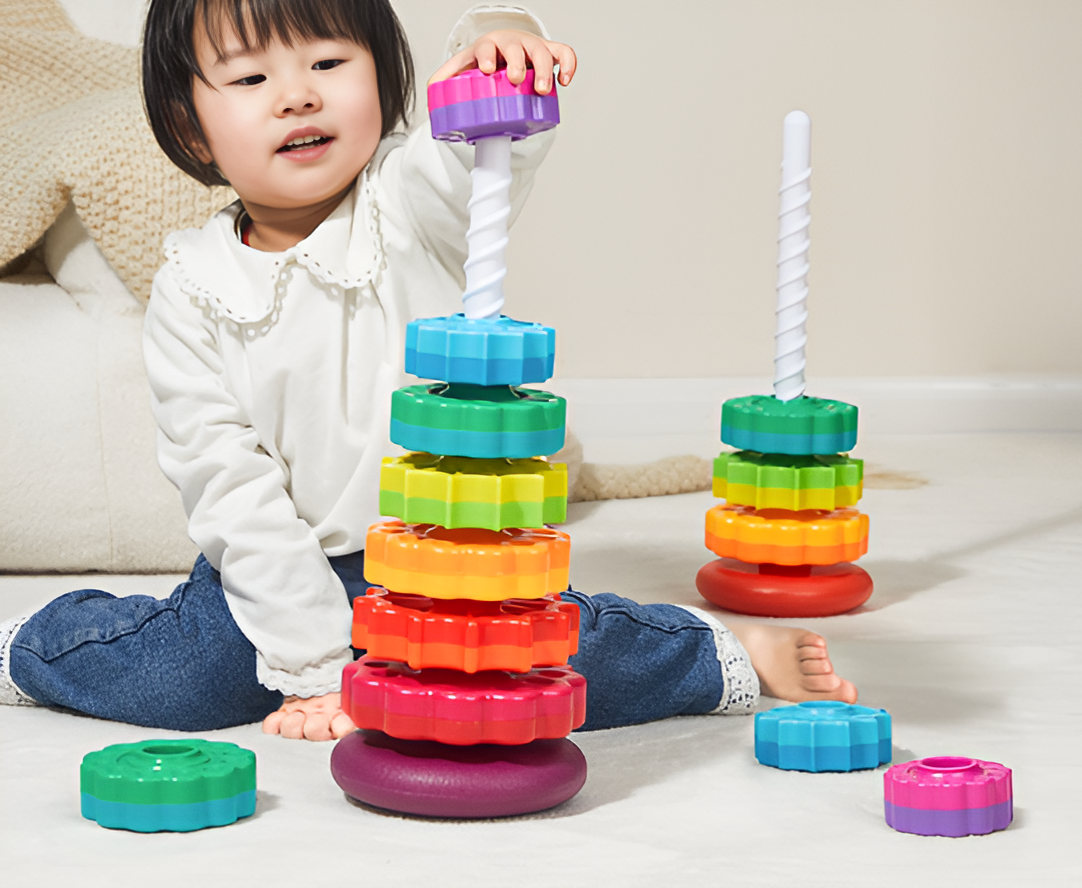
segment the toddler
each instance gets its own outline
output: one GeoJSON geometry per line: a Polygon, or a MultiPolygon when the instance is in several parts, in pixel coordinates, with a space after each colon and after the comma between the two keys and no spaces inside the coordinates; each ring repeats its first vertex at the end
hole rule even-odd
{"type": "MultiPolygon", "coordinates": [[[[143,78],[147,114],[161,147],[178,166],[204,184],[230,184],[241,198],[203,226],[167,237],[165,264],[155,278],[143,337],[162,469],[179,488],[200,555],[189,578],[167,600],[83,590],[64,595],[33,615],[0,624],[0,702],[44,704],[155,728],[200,731],[262,720],[265,732],[316,740],[340,737],[354,727],[339,707],[340,672],[355,654],[349,647],[352,597],[364,593],[363,549],[367,527],[377,520],[379,462],[388,452],[389,394],[402,383],[404,331],[410,320],[460,310],[473,148],[434,141],[423,128],[402,136],[413,92],[413,68],[405,36],[387,0],[151,0],[144,33],[143,78]]],[[[586,730],[685,714],[751,711],[761,690],[788,700],[857,698],[854,686],[834,674],[822,637],[803,630],[742,624],[731,632],[704,611],[668,605],[643,606],[607,593],[592,598],[570,590],[562,597],[581,608],[580,650],[570,663],[589,683],[586,730]]],[[[514,7],[481,7],[466,14],[450,36],[453,53],[433,81],[475,66],[489,74],[502,64],[517,84],[532,66],[538,93],[572,82],[577,61],[571,47],[549,40],[535,18],[514,7]]],[[[553,136],[552,131],[514,144],[512,216],[520,209],[553,136]]]]}

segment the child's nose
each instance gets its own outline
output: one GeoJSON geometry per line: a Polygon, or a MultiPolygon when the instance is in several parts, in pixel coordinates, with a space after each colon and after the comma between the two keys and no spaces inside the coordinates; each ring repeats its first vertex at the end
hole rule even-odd
{"type": "Polygon", "coordinates": [[[282,93],[278,102],[278,114],[283,115],[291,113],[308,113],[320,110],[322,104],[319,94],[313,89],[302,83],[295,83],[289,85],[282,93]]]}

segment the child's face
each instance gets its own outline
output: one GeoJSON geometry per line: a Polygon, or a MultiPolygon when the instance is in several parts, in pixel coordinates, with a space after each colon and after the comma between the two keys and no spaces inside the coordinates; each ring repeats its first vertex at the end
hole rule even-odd
{"type": "Polygon", "coordinates": [[[193,86],[194,105],[209,147],[209,154],[246,205],[290,210],[316,205],[345,190],[371,158],[379,142],[382,124],[375,67],[371,53],[359,44],[341,40],[323,40],[286,46],[276,40],[265,49],[245,53],[235,34],[227,32],[224,41],[225,59],[220,63],[202,27],[197,27],[194,38],[199,65],[211,86],[195,78],[193,86]],[[299,137],[320,137],[301,148],[285,147],[299,137]]]}

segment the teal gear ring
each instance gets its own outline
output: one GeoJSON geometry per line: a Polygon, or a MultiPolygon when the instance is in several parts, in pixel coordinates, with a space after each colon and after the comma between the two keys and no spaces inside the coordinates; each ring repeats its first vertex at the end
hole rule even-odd
{"type": "Polygon", "coordinates": [[[405,371],[421,378],[488,386],[546,382],[553,375],[555,350],[555,332],[553,328],[530,322],[519,321],[503,316],[491,319],[470,319],[460,314],[416,320],[407,324],[405,348],[405,371]]]}

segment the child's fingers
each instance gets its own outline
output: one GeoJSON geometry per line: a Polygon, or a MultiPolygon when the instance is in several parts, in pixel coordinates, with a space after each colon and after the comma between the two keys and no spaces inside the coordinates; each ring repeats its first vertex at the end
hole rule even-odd
{"type": "Polygon", "coordinates": [[[302,710],[298,709],[291,712],[285,713],[279,724],[279,734],[289,739],[302,739],[304,736],[304,731],[306,719],[306,713],[302,710]]]}
{"type": "MultiPolygon", "coordinates": [[[[515,36],[504,37],[502,31],[493,36],[493,42],[506,63],[506,71],[508,80],[514,84],[521,84],[525,78],[527,69],[526,65],[527,55],[522,42],[515,36]],[[501,38],[496,43],[496,38],[501,38]]],[[[490,74],[496,68],[488,69],[483,67],[480,69],[490,74]]],[[[482,45],[489,41],[481,41],[482,45]]]]}
{"type": "Polygon", "coordinates": [[[280,724],[286,713],[280,709],[266,716],[262,724],[262,729],[265,734],[278,734],[280,730],[280,724]]]}
{"type": "Polygon", "coordinates": [[[486,74],[494,74],[502,60],[507,70],[508,79],[514,84],[520,84],[525,79],[528,65],[535,69],[534,87],[541,95],[550,93],[554,68],[558,63],[560,67],[559,83],[566,85],[571,82],[577,67],[577,58],[572,48],[565,44],[545,40],[535,35],[518,31],[497,31],[485,35],[468,48],[456,54],[439,68],[428,81],[429,85],[449,78],[474,66],[486,74]]]}
{"type": "MultiPolygon", "coordinates": [[[[492,74],[497,70],[499,58],[498,46],[492,39],[481,39],[472,48],[472,54],[478,69],[487,74],[492,74]]],[[[470,53],[470,49],[465,52],[470,53]]]]}
{"type": "Polygon", "coordinates": [[[330,732],[334,740],[338,739],[352,732],[356,728],[350,717],[344,711],[340,711],[335,714],[330,723],[330,732]]]}
{"type": "Polygon", "coordinates": [[[456,54],[449,59],[431,76],[428,82],[429,85],[449,78],[476,65],[475,56],[472,47],[456,54]]]}
{"type": "Polygon", "coordinates": [[[318,742],[332,739],[332,734],[330,726],[330,718],[328,714],[324,712],[319,712],[315,713],[308,713],[303,728],[303,735],[305,739],[318,742]]]}
{"type": "Polygon", "coordinates": [[[555,57],[560,67],[559,81],[564,87],[570,83],[577,69],[577,57],[573,49],[566,44],[554,43],[549,43],[548,47],[555,57]]]}

